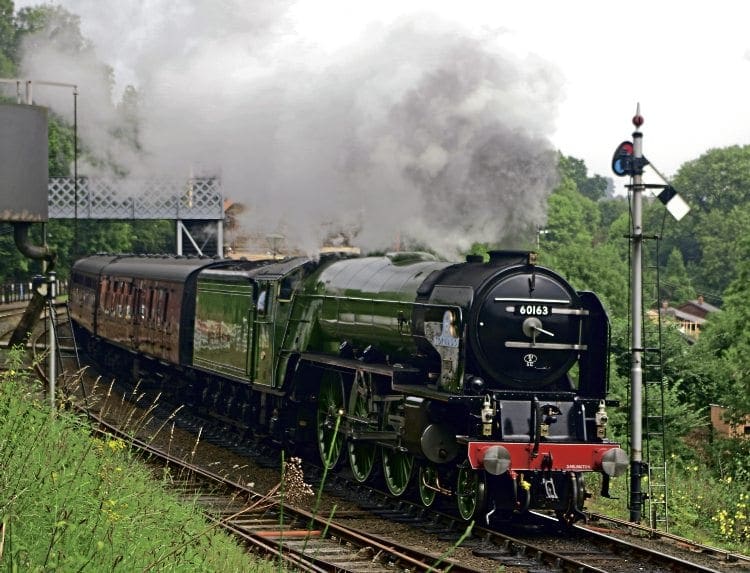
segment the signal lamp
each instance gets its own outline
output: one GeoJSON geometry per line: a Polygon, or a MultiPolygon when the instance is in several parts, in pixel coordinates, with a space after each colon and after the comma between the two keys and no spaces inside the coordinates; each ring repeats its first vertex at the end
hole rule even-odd
{"type": "Polygon", "coordinates": [[[612,163],[612,171],[618,176],[633,175],[633,158],[634,150],[633,143],[629,141],[623,141],[617,148],[613,156],[612,163]]]}

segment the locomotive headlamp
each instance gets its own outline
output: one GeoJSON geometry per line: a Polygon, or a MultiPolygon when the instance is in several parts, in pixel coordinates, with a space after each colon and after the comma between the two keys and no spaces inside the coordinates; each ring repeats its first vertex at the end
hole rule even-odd
{"type": "Polygon", "coordinates": [[[595,415],[595,423],[597,430],[597,437],[601,439],[606,438],[606,429],[608,422],[608,417],[605,406],[605,401],[601,400],[599,403],[598,409],[595,415]]]}
{"type": "Polygon", "coordinates": [[[481,412],[482,426],[482,432],[484,436],[492,436],[492,427],[496,411],[491,396],[487,394],[484,399],[481,412]]]}

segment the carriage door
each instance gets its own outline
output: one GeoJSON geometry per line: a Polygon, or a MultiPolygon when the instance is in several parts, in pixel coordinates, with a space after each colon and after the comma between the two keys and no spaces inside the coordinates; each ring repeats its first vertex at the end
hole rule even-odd
{"type": "Polygon", "coordinates": [[[271,281],[258,281],[258,296],[256,306],[256,316],[254,332],[253,365],[253,381],[260,384],[273,385],[274,371],[274,359],[273,355],[274,339],[274,322],[276,290],[276,283],[271,281]]]}

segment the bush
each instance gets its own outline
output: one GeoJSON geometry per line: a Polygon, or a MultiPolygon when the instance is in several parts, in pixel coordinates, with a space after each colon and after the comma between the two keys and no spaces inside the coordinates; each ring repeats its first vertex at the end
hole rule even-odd
{"type": "Polygon", "coordinates": [[[0,497],[0,563],[9,570],[36,571],[56,570],[73,571],[141,571],[145,570],[182,571],[272,571],[271,563],[255,563],[233,539],[209,527],[196,508],[181,503],[154,480],[149,470],[135,459],[124,441],[114,438],[92,438],[86,421],[68,413],[54,414],[29,391],[28,374],[20,367],[19,354],[12,354],[10,368],[0,375],[0,497]]]}

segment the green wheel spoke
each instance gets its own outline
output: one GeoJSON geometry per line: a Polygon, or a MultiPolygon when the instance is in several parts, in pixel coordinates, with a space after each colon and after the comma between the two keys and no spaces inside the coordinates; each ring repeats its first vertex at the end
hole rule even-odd
{"type": "Polygon", "coordinates": [[[468,521],[474,519],[484,511],[486,502],[486,486],[483,474],[467,466],[459,468],[456,487],[456,499],[458,511],[463,520],[468,521]]]}
{"type": "MultiPolygon", "coordinates": [[[[414,464],[414,459],[413,455],[400,449],[382,448],[382,462],[384,479],[387,487],[391,494],[395,496],[401,496],[408,488],[412,473],[414,464]]],[[[388,419],[392,415],[396,419],[402,418],[403,414],[399,409],[399,403],[391,402],[385,408],[382,421],[382,428],[386,431],[391,431],[399,429],[388,419]]],[[[397,441],[396,446],[400,446],[400,441],[397,441]]]]}
{"type": "MultiPolygon", "coordinates": [[[[372,473],[376,456],[377,446],[373,442],[349,440],[348,445],[349,464],[354,478],[359,482],[365,482],[372,473]]],[[[371,413],[370,402],[372,398],[372,386],[361,371],[356,374],[349,402],[349,413],[352,420],[369,420],[371,413]]],[[[376,418],[372,423],[358,422],[352,422],[352,428],[355,434],[360,431],[366,431],[378,428],[376,418]]]]}
{"type": "Polygon", "coordinates": [[[436,496],[437,476],[437,469],[432,465],[421,465],[419,471],[419,486],[418,484],[420,499],[424,506],[429,507],[433,504],[436,496]]]}
{"type": "Polygon", "coordinates": [[[318,443],[320,458],[323,465],[329,469],[333,468],[339,460],[344,441],[344,430],[341,417],[344,407],[344,395],[343,382],[340,375],[334,372],[325,372],[322,377],[319,391],[317,415],[318,443]]]}
{"type": "Polygon", "coordinates": [[[382,458],[385,481],[388,488],[391,493],[396,496],[402,495],[408,487],[412,472],[413,466],[413,455],[406,453],[384,449],[382,458]]]}

